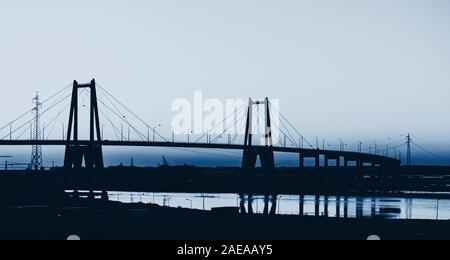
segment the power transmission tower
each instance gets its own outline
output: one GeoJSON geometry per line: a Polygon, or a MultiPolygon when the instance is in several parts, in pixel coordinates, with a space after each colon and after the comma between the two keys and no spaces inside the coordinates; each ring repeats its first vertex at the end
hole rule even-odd
{"type": "Polygon", "coordinates": [[[412,140],[410,134],[408,134],[406,138],[407,150],[407,165],[410,166],[412,165],[411,152],[411,144],[412,140]]]}
{"type": "MultiPolygon", "coordinates": [[[[40,103],[38,93],[37,93],[35,98],[33,98],[33,104],[36,106],[32,109],[35,115],[34,124],[32,128],[32,138],[35,142],[41,140],[40,117],[40,108],[42,107],[42,103],[40,103]]],[[[36,144],[32,146],[32,156],[30,166],[31,169],[37,170],[41,169],[42,165],[42,146],[37,144],[36,144]]]]}

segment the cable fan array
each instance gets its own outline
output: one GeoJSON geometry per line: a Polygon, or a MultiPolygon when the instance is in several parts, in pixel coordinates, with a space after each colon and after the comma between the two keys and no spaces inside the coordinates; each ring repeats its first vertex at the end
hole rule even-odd
{"type": "MultiPolygon", "coordinates": [[[[158,142],[176,142],[175,137],[167,138],[156,130],[161,125],[148,123],[130,108],[97,83],[97,96],[99,107],[102,140],[158,142]]],[[[42,140],[58,140],[67,139],[65,125],[68,116],[71,103],[72,89],[70,84],[41,102],[42,109],[40,109],[38,117],[42,123],[40,131],[42,140]],[[56,130],[61,126],[61,132],[56,130]]],[[[203,134],[188,133],[187,142],[212,144],[225,143],[232,145],[243,143],[247,118],[248,106],[244,103],[229,114],[225,116],[223,120],[204,130],[203,134]]],[[[328,142],[323,141],[322,147],[319,146],[317,137],[315,146],[298,130],[276,106],[269,102],[272,131],[272,136],[277,136],[273,146],[333,150],[334,145],[328,142]]],[[[388,156],[401,159],[406,152],[402,153],[406,146],[405,140],[401,139],[393,141],[389,138],[383,141],[369,140],[350,143],[344,143],[340,140],[340,150],[353,151],[388,156]]],[[[33,107],[6,124],[0,126],[0,140],[32,140],[33,129],[36,119],[33,107]]],[[[258,105],[251,116],[255,123],[251,132],[264,136],[264,130],[267,111],[258,105]]],[[[81,89],[78,93],[78,107],[80,117],[90,115],[90,89],[81,89]]],[[[207,151],[200,151],[195,149],[175,148],[168,148],[190,153],[207,154],[213,156],[220,156],[240,157],[241,155],[235,151],[216,149],[214,153],[207,151]]],[[[443,160],[443,158],[415,142],[410,142],[415,152],[424,156],[435,159],[443,160]]],[[[80,129],[81,132],[88,132],[88,129],[80,129]]]]}

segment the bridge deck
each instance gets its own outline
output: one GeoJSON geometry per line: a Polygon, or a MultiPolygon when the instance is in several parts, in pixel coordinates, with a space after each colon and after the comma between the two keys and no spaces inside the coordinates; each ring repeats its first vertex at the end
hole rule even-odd
{"type": "MultiPolygon", "coordinates": [[[[55,146],[78,145],[87,145],[92,144],[104,146],[131,147],[157,147],[180,148],[205,149],[243,150],[245,145],[231,144],[218,144],[171,142],[159,142],[137,141],[96,141],[92,142],[88,141],[39,140],[40,141],[31,140],[0,140],[0,146],[29,146],[34,145],[55,146]]],[[[385,156],[347,151],[324,150],[316,149],[309,149],[289,147],[272,147],[274,152],[287,153],[295,153],[307,158],[309,157],[316,158],[320,156],[324,156],[328,159],[339,159],[342,157],[349,161],[360,161],[363,163],[373,163],[383,165],[398,166],[402,163],[399,160],[385,156]]],[[[252,149],[268,149],[264,146],[252,146],[252,149]]]]}

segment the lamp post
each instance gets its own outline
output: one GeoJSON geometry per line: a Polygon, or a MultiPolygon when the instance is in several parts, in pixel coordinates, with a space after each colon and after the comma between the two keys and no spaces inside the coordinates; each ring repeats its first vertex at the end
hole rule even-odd
{"type": "Polygon", "coordinates": [[[205,195],[202,195],[203,203],[203,211],[205,211],[205,195]]]}
{"type": "Polygon", "coordinates": [[[440,201],[438,198],[437,203],[436,218],[436,220],[439,220],[439,205],[440,201]]]}
{"type": "Polygon", "coordinates": [[[187,199],[185,200],[190,202],[190,208],[193,209],[193,203],[192,199],[187,198],[187,199]]]}
{"type": "Polygon", "coordinates": [[[156,128],[158,127],[152,127],[148,126],[147,129],[147,138],[150,143],[150,128],[152,131],[152,141],[155,142],[156,132],[156,128]]]}
{"type": "Polygon", "coordinates": [[[64,133],[65,129],[65,125],[64,122],[60,122],[60,123],[62,127],[62,140],[66,139],[65,138],[65,131],[64,133]]]}
{"type": "Polygon", "coordinates": [[[280,215],[281,201],[283,197],[284,196],[279,196],[278,199],[278,215],[280,215]]]}

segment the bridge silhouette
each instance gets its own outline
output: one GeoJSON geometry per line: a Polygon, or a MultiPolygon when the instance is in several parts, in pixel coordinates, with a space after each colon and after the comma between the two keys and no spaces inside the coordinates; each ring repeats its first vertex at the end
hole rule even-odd
{"type": "MultiPolygon", "coordinates": [[[[279,146],[273,145],[272,134],[274,125],[271,119],[269,98],[259,101],[250,100],[245,110],[245,138],[243,144],[221,143],[214,143],[209,140],[205,143],[195,142],[181,142],[169,141],[160,134],[156,132],[154,128],[144,123],[148,128],[153,130],[153,135],[157,134],[163,141],[150,140],[149,134],[145,135],[133,126],[117,110],[109,109],[128,124],[137,134],[141,141],[123,140],[123,128],[121,132],[121,139],[118,134],[119,129],[111,123],[113,130],[116,134],[118,140],[102,140],[103,134],[103,126],[100,121],[99,103],[107,106],[106,102],[97,98],[97,83],[93,80],[87,84],[79,84],[76,80],[72,85],[72,93],[64,98],[71,98],[70,103],[65,106],[70,108],[68,126],[65,140],[45,139],[45,135],[40,139],[20,139],[24,132],[13,141],[13,133],[20,131],[30,123],[30,120],[13,130],[12,124],[18,121],[16,119],[1,129],[9,128],[10,134],[0,139],[0,146],[65,146],[64,168],[71,169],[87,168],[92,169],[104,169],[103,147],[158,147],[204,149],[218,149],[242,151],[242,171],[250,172],[257,167],[257,161],[259,157],[262,170],[268,173],[276,167],[274,153],[286,153],[298,155],[299,168],[305,167],[305,159],[313,159],[315,168],[330,167],[330,162],[334,161],[336,167],[362,167],[366,166],[388,168],[400,166],[401,161],[391,157],[359,152],[330,150],[310,148],[279,146]],[[80,92],[85,93],[89,89],[89,139],[81,140],[79,134],[80,92]],[[252,130],[254,126],[253,113],[253,107],[262,105],[265,107],[264,121],[265,131],[264,137],[265,145],[256,145],[252,142],[254,137],[252,130]]],[[[144,122],[134,112],[127,108],[111,95],[110,100],[115,100],[132,114],[137,117],[139,121],[144,122]]],[[[45,113],[56,105],[61,104],[63,101],[58,101],[40,114],[45,113]]],[[[293,136],[286,130],[290,142],[295,143],[293,136]]],[[[60,95],[64,91],[59,91],[46,101],[60,95]]],[[[105,89],[101,88],[104,93],[109,94],[105,89]]],[[[63,113],[59,111],[58,116],[63,113]]]]}

